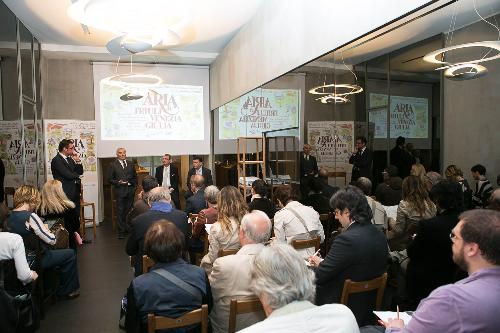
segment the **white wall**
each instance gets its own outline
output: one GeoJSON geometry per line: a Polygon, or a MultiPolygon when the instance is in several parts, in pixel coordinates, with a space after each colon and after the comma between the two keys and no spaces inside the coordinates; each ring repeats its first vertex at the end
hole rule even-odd
{"type": "Polygon", "coordinates": [[[214,109],[273,79],[378,27],[428,2],[424,0],[386,0],[382,1],[362,0],[343,2],[328,0],[305,1],[291,0],[266,0],[251,20],[237,34],[220,54],[210,68],[210,108],[214,109]]]}

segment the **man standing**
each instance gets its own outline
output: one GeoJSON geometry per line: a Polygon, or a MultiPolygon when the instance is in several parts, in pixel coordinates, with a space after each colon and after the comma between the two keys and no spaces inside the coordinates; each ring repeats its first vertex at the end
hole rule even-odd
{"type": "Polygon", "coordinates": [[[208,208],[204,196],[204,188],[205,190],[204,182],[204,178],[196,173],[191,180],[191,190],[193,194],[191,197],[187,198],[185,212],[188,214],[197,214],[203,209],[208,208]]]}
{"type": "Polygon", "coordinates": [[[411,333],[424,332],[434,333],[471,332],[492,333],[497,332],[500,325],[500,318],[498,311],[500,304],[500,212],[489,210],[471,210],[460,215],[460,220],[450,235],[452,242],[453,261],[460,267],[468,272],[469,277],[455,283],[437,288],[428,297],[421,301],[406,328],[402,320],[394,319],[387,322],[385,332],[406,332],[411,333]]]}
{"type": "Polygon", "coordinates": [[[303,154],[300,155],[300,190],[303,199],[308,195],[310,188],[311,182],[313,178],[318,172],[317,160],[314,156],[310,155],[312,149],[308,143],[303,146],[303,154]]]}
{"type": "MultiPolygon", "coordinates": [[[[73,140],[67,139],[63,139],[59,144],[58,149],[59,153],[51,160],[51,171],[54,179],[59,180],[62,184],[63,190],[67,197],[75,204],[72,221],[75,221],[75,225],[67,226],[65,228],[72,232],[79,230],[80,224],[80,201],[81,181],[80,177],[83,173],[83,167],[79,156],[74,150],[73,140]]],[[[73,233],[68,236],[73,237],[73,233]]]]}
{"type": "Polygon", "coordinates": [[[109,167],[108,178],[114,189],[114,196],[116,201],[117,207],[118,231],[118,239],[123,239],[127,232],[126,217],[132,206],[137,182],[137,177],[135,167],[131,161],[126,160],[126,152],[125,148],[118,148],[116,152],[117,159],[112,162],[109,167]]]}
{"type": "Polygon", "coordinates": [[[203,160],[201,156],[194,155],[192,161],[192,165],[193,167],[189,170],[186,183],[187,185],[187,191],[185,194],[185,199],[193,195],[193,193],[191,190],[191,177],[194,175],[199,175],[203,176],[204,180],[204,186],[213,185],[212,175],[211,174],[211,170],[203,166],[203,160]]]}
{"type": "Polygon", "coordinates": [[[155,177],[157,180],[159,185],[166,188],[169,188],[172,200],[175,206],[175,208],[180,209],[179,192],[179,176],[177,167],[171,163],[172,159],[170,154],[165,154],[162,158],[162,164],[164,165],[156,167],[155,177]]]}
{"type": "Polygon", "coordinates": [[[415,164],[416,160],[405,148],[405,137],[399,136],[396,140],[396,145],[390,152],[390,164],[396,166],[399,172],[399,176],[403,179],[409,175],[410,175],[410,171],[413,164],[415,164]]]}
{"type": "MultiPolygon", "coordinates": [[[[211,274],[209,277],[214,305],[210,317],[214,333],[221,332],[227,332],[228,328],[229,306],[232,299],[244,300],[243,299],[255,297],[253,292],[250,287],[251,277],[250,271],[254,257],[265,247],[264,243],[268,242],[271,232],[271,222],[268,216],[263,212],[255,209],[254,211],[245,215],[242,219],[239,231],[239,240],[242,247],[236,254],[219,258],[215,260],[211,274]]],[[[238,317],[236,330],[238,331],[244,328],[264,319],[264,313],[251,313],[253,314],[238,317]]]]}
{"type": "Polygon", "coordinates": [[[351,182],[355,182],[360,177],[372,178],[372,170],[371,172],[372,165],[372,161],[373,157],[371,151],[366,147],[367,141],[364,136],[360,136],[356,138],[355,146],[355,150],[352,154],[348,162],[353,165],[351,180],[351,182]]]}
{"type": "Polygon", "coordinates": [[[471,172],[474,180],[476,181],[474,193],[472,197],[472,208],[482,208],[487,206],[490,197],[493,191],[493,188],[490,182],[486,177],[486,168],[482,165],[478,164],[471,168],[471,172]]]}

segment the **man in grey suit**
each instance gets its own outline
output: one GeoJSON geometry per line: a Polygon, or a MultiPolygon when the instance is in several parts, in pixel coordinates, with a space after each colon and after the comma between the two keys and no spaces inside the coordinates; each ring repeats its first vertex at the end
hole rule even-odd
{"type": "Polygon", "coordinates": [[[109,181],[113,186],[117,207],[118,233],[118,239],[123,239],[127,233],[126,216],[132,206],[137,182],[137,177],[135,168],[132,162],[126,159],[126,152],[125,148],[118,148],[116,152],[117,159],[113,161],[109,167],[108,175],[109,181]]]}

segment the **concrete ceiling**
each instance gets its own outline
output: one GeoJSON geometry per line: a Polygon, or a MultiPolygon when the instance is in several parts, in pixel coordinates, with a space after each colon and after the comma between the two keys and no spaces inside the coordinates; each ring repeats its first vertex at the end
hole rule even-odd
{"type": "MultiPolygon", "coordinates": [[[[179,63],[186,64],[207,65],[211,63],[242,26],[251,19],[258,9],[263,0],[190,0],[193,18],[192,22],[182,33],[180,44],[170,48],[158,47],[151,51],[134,56],[134,61],[141,61],[163,63],[179,63]]],[[[71,19],[66,13],[73,0],[2,0],[42,44],[43,55],[49,58],[84,59],[98,61],[115,60],[119,57],[109,54],[105,46],[112,38],[117,37],[111,33],[90,27],[87,34],[81,24],[71,19]]],[[[168,1],[159,1],[160,5],[150,9],[156,11],[169,11],[168,1]]],[[[141,0],[141,4],[147,5],[148,0],[141,0]]]]}

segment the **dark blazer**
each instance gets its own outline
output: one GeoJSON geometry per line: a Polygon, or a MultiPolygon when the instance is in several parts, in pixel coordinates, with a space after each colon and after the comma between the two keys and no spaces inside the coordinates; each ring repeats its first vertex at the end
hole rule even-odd
{"type": "Polygon", "coordinates": [[[309,159],[307,160],[305,159],[304,154],[305,153],[300,153],[300,178],[304,177],[309,176],[312,171],[315,176],[317,174],[318,170],[317,161],[315,157],[311,155],[309,155],[309,159]]]}
{"type": "Polygon", "coordinates": [[[459,212],[455,210],[449,210],[441,213],[432,218],[420,221],[418,225],[416,236],[408,246],[407,251],[410,260],[408,264],[407,271],[408,292],[411,299],[416,302],[428,296],[432,290],[440,286],[455,282],[455,275],[458,269],[452,258],[452,243],[449,237],[451,230],[455,227],[459,220],[459,212]]]}
{"type": "MultiPolygon", "coordinates": [[[[316,295],[316,305],[339,303],[345,280],[362,281],[369,280],[380,276],[386,271],[388,259],[388,248],[387,241],[383,233],[372,224],[362,224],[354,222],[335,239],[327,256],[320,264],[316,271],[317,284],[316,295]]],[[[361,293],[350,296],[348,306],[354,314],[360,326],[368,324],[371,317],[375,306],[376,293],[361,293]]]]}
{"type": "Polygon", "coordinates": [[[330,210],[329,198],[328,198],[321,193],[310,193],[302,202],[303,205],[312,207],[314,210],[320,214],[327,214],[331,211],[330,210]]]}
{"type": "Polygon", "coordinates": [[[329,201],[334,194],[340,189],[338,186],[332,186],[322,180],[321,182],[322,184],[322,193],[329,201]]]}
{"type": "Polygon", "coordinates": [[[197,214],[203,209],[207,208],[206,202],[204,196],[204,190],[200,189],[193,195],[186,199],[186,207],[184,211],[188,214],[192,213],[193,214],[197,214]]]}
{"type": "MultiPolygon", "coordinates": [[[[174,191],[180,192],[179,191],[179,175],[178,170],[176,166],[172,164],[170,164],[170,187],[174,189],[174,191]]],[[[163,174],[164,166],[162,165],[157,167],[156,168],[155,177],[157,180],[160,186],[162,186],[163,178],[163,174]]]]}
{"type": "MultiPolygon", "coordinates": [[[[213,185],[211,170],[202,166],[202,176],[204,177],[204,181],[205,187],[211,185],[213,185]]],[[[189,193],[190,191],[190,182],[191,176],[195,175],[196,174],[196,170],[193,168],[191,168],[188,173],[187,178],[187,182],[186,182],[188,189],[189,193]]]]}
{"type": "Polygon", "coordinates": [[[403,179],[409,175],[410,175],[410,171],[413,164],[415,164],[416,160],[409,152],[402,148],[397,146],[390,150],[390,164],[396,166],[398,169],[398,175],[403,179]]]}
{"type": "Polygon", "coordinates": [[[351,181],[356,181],[359,177],[364,177],[372,179],[372,170],[371,172],[373,156],[372,153],[366,146],[363,152],[359,151],[355,154],[350,156],[349,163],[353,164],[352,175],[351,181]]]}
{"type": "Polygon", "coordinates": [[[185,213],[176,209],[174,209],[168,213],[155,210],[150,210],[134,218],[130,227],[130,235],[127,241],[126,248],[126,253],[131,256],[136,256],[135,265],[135,276],[138,276],[142,274],[142,261],[144,237],[149,227],[160,219],[165,219],[173,223],[178,227],[180,231],[184,233],[187,245],[191,234],[191,229],[188,223],[188,218],[185,213]]]}
{"type": "Polygon", "coordinates": [[[126,160],[127,165],[125,169],[122,166],[118,159],[115,159],[110,165],[108,170],[109,182],[114,186],[116,197],[122,197],[126,196],[130,187],[134,189],[134,192],[137,184],[137,176],[135,168],[132,161],[126,160]],[[124,184],[120,184],[119,180],[125,181],[131,184],[130,185],[124,184]]]}
{"type": "Polygon", "coordinates": [[[256,198],[248,204],[248,211],[251,212],[254,210],[259,210],[264,212],[269,218],[270,219],[274,218],[275,213],[276,211],[274,205],[269,199],[265,198],[256,198]]]}
{"type": "Polygon", "coordinates": [[[83,164],[76,164],[72,158],[67,158],[67,163],[59,153],[54,156],[51,162],[51,168],[52,174],[54,179],[59,180],[62,184],[63,190],[68,198],[74,202],[79,201],[81,181],[79,176],[83,174],[83,164]]]}

